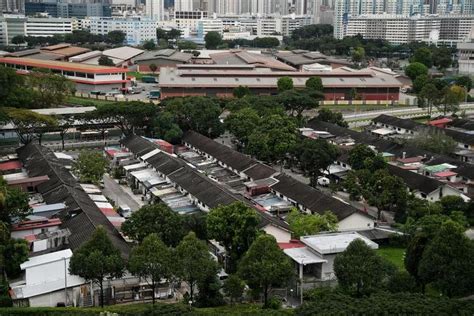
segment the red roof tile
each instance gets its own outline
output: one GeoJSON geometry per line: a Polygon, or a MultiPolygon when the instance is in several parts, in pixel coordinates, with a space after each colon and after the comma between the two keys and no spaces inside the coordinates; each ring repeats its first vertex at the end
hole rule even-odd
{"type": "Polygon", "coordinates": [[[13,160],[11,161],[0,163],[0,170],[3,171],[13,170],[20,169],[22,168],[22,164],[17,160],[13,160]]]}

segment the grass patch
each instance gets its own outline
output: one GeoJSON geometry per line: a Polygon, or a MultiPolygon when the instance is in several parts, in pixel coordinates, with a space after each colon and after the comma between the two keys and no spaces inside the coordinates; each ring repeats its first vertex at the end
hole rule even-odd
{"type": "Polygon", "coordinates": [[[157,77],[158,75],[158,73],[149,73],[131,72],[127,72],[127,76],[131,77],[135,77],[137,81],[141,81],[144,76],[153,76],[157,77]]]}
{"type": "Polygon", "coordinates": [[[377,251],[378,254],[392,263],[400,270],[405,270],[404,262],[405,248],[389,246],[381,246],[377,251]]]}
{"type": "Polygon", "coordinates": [[[150,303],[140,303],[138,304],[120,305],[108,306],[103,309],[98,307],[90,308],[76,308],[72,307],[64,308],[0,308],[0,316],[7,315],[24,315],[47,316],[99,316],[101,312],[106,311],[116,313],[121,316],[170,315],[208,316],[213,315],[260,315],[281,316],[294,315],[293,310],[272,310],[262,309],[260,305],[252,304],[245,304],[229,305],[211,308],[190,308],[182,303],[172,304],[157,303],[153,311],[151,310],[152,306],[150,303]]]}
{"type": "Polygon", "coordinates": [[[87,106],[98,106],[112,103],[115,101],[97,100],[99,99],[87,98],[83,98],[74,96],[70,96],[67,101],[67,103],[72,105],[87,106]]]}

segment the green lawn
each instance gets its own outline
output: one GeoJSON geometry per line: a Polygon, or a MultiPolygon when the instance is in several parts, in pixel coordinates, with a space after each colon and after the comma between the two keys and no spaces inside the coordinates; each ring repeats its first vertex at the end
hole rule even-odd
{"type": "Polygon", "coordinates": [[[70,96],[67,101],[68,104],[83,106],[95,106],[113,103],[113,101],[100,100],[89,98],[83,98],[74,96],[70,96]]]}
{"type": "Polygon", "coordinates": [[[405,248],[388,246],[381,246],[377,251],[378,254],[389,261],[396,265],[398,269],[403,270],[405,270],[404,263],[404,258],[405,248]]]}

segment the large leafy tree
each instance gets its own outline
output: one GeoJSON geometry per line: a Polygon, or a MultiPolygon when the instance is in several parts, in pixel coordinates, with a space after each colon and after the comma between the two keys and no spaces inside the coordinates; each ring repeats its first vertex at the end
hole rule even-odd
{"type": "Polygon", "coordinates": [[[109,43],[117,45],[122,44],[124,43],[126,35],[123,31],[119,30],[113,30],[115,31],[111,31],[107,34],[106,38],[109,43]]]}
{"type": "Polygon", "coordinates": [[[438,87],[433,83],[429,82],[429,83],[425,84],[418,94],[417,96],[418,98],[419,106],[423,108],[427,108],[428,110],[428,115],[431,116],[433,107],[439,105],[442,97],[442,94],[438,87]]]}
{"type": "Polygon", "coordinates": [[[82,151],[74,165],[74,169],[82,182],[98,184],[102,178],[106,171],[108,164],[106,159],[101,152],[86,151],[82,151]]]}
{"type": "Polygon", "coordinates": [[[147,103],[135,101],[130,102],[123,102],[111,103],[98,106],[96,110],[92,112],[91,117],[109,117],[111,122],[115,123],[121,130],[124,135],[129,135],[134,133],[135,129],[145,128],[152,124],[155,117],[158,112],[157,106],[151,103],[147,103]]]}
{"type": "Polygon", "coordinates": [[[40,69],[34,69],[27,77],[27,85],[32,88],[34,92],[34,97],[37,107],[43,108],[55,106],[63,104],[74,91],[74,85],[71,81],[66,79],[64,76],[52,73],[50,70],[40,69]]]}
{"type": "Polygon", "coordinates": [[[432,283],[434,287],[449,297],[470,295],[474,293],[474,243],[465,236],[464,232],[464,228],[454,221],[448,221],[443,224],[433,240],[429,243],[424,251],[419,267],[419,274],[424,280],[432,283]]]}
{"type": "Polygon", "coordinates": [[[245,287],[245,282],[237,275],[236,274],[232,274],[226,279],[224,283],[223,290],[226,296],[230,298],[231,305],[234,301],[241,299],[240,298],[242,297],[245,287]]]}
{"type": "Polygon", "coordinates": [[[338,220],[335,214],[330,211],[326,211],[323,215],[317,214],[302,214],[298,209],[293,209],[288,216],[286,220],[290,226],[291,231],[293,236],[297,238],[302,236],[313,235],[325,231],[336,231],[337,229],[338,220]]]}
{"type": "Polygon", "coordinates": [[[425,129],[418,132],[417,135],[409,140],[409,144],[411,144],[414,146],[437,153],[444,154],[450,154],[456,149],[457,145],[456,141],[452,138],[444,134],[444,132],[440,130],[434,128],[432,129],[425,129]]]}
{"type": "Polygon", "coordinates": [[[352,169],[357,170],[364,169],[368,169],[369,166],[373,165],[373,161],[377,155],[371,148],[366,145],[362,144],[357,144],[349,153],[349,157],[348,162],[352,169]]]}
{"type": "Polygon", "coordinates": [[[176,247],[185,234],[182,217],[164,204],[160,203],[160,204],[147,205],[134,212],[122,225],[121,229],[124,234],[134,240],[141,242],[149,235],[155,232],[161,240],[168,246],[176,247]]]}
{"type": "Polygon", "coordinates": [[[423,75],[427,75],[428,73],[428,69],[423,63],[417,62],[412,62],[414,63],[410,63],[405,69],[405,73],[411,80],[415,80],[418,76],[423,75]]]}
{"type": "Polygon", "coordinates": [[[50,116],[44,115],[28,110],[24,109],[8,108],[6,112],[9,121],[15,126],[15,130],[21,143],[26,145],[31,142],[37,137],[41,137],[45,132],[54,130],[54,129],[57,124],[57,120],[50,116]]]}
{"type": "Polygon", "coordinates": [[[348,123],[345,121],[343,116],[341,112],[334,112],[328,109],[320,109],[318,112],[318,119],[324,122],[327,122],[335,124],[342,127],[348,127],[348,123]]]}
{"type": "Polygon", "coordinates": [[[215,99],[204,97],[186,97],[182,98],[175,98],[164,101],[165,110],[173,114],[174,117],[179,126],[184,130],[189,130],[191,129],[204,135],[211,137],[218,137],[223,131],[223,127],[220,121],[219,117],[222,111],[220,106],[215,99]]]}
{"type": "Polygon", "coordinates": [[[153,127],[154,136],[165,140],[171,143],[176,144],[180,144],[182,136],[183,136],[183,132],[180,127],[175,121],[175,119],[172,113],[165,111],[161,111],[163,112],[158,113],[152,125],[153,127]]]}
{"type": "Polygon", "coordinates": [[[31,209],[29,205],[29,199],[28,194],[24,192],[17,188],[10,187],[4,179],[0,176],[0,221],[9,224],[11,224],[13,218],[23,219],[31,213],[31,209]]]}
{"type": "Polygon", "coordinates": [[[255,130],[259,124],[261,119],[257,111],[251,108],[245,108],[231,113],[225,120],[225,126],[239,141],[243,146],[246,146],[249,137],[255,130]]]}
{"type": "Polygon", "coordinates": [[[376,254],[362,239],[356,239],[350,243],[344,252],[338,254],[334,260],[334,270],[340,286],[344,290],[359,297],[373,292],[382,286],[382,282],[387,279],[389,270],[393,272],[397,269],[393,267],[381,257],[376,254]]]}
{"type": "Polygon", "coordinates": [[[176,252],[175,253],[177,261],[176,266],[176,275],[185,282],[186,282],[189,288],[190,300],[194,302],[194,297],[195,289],[198,283],[207,279],[213,275],[215,276],[217,272],[217,264],[212,258],[206,245],[203,241],[197,239],[194,233],[190,232],[180,243],[176,248],[176,252]]]}
{"type": "Polygon", "coordinates": [[[417,49],[412,57],[411,59],[410,57],[410,62],[413,63],[417,62],[422,64],[426,66],[427,68],[431,68],[433,65],[433,55],[432,50],[426,47],[422,47],[418,49],[417,49]]]}
{"type": "Polygon", "coordinates": [[[294,88],[294,84],[292,78],[290,77],[282,77],[277,80],[278,91],[281,92],[291,90],[294,88]]]}
{"type": "Polygon", "coordinates": [[[114,246],[108,237],[107,233],[103,227],[98,227],[91,237],[91,239],[74,252],[71,258],[69,268],[70,273],[82,277],[87,280],[94,282],[100,286],[100,304],[102,308],[104,305],[104,293],[103,282],[105,278],[118,278],[123,275],[124,267],[124,263],[119,251],[114,246]]]}
{"type": "Polygon", "coordinates": [[[316,91],[323,92],[324,89],[322,81],[320,77],[312,77],[308,79],[305,84],[306,88],[307,89],[311,91],[316,91]]]}
{"type": "Polygon", "coordinates": [[[115,64],[113,60],[107,56],[106,55],[102,55],[98,60],[98,64],[104,66],[111,66],[111,67],[115,66],[115,64]]]}
{"type": "Polygon", "coordinates": [[[334,163],[339,156],[339,151],[337,147],[323,140],[304,139],[296,149],[296,153],[299,164],[304,173],[310,177],[311,186],[316,186],[317,182],[317,178],[323,174],[323,171],[327,171],[330,165],[334,163]]]}
{"type": "Polygon", "coordinates": [[[439,47],[433,51],[433,56],[432,54],[433,60],[433,64],[440,70],[444,70],[452,65],[452,54],[450,49],[446,47],[439,47]]]}
{"type": "Polygon", "coordinates": [[[281,161],[282,163],[287,157],[288,153],[292,151],[297,142],[298,137],[297,130],[297,124],[293,118],[282,115],[275,114],[269,116],[264,120],[262,120],[256,129],[248,138],[248,143],[246,149],[247,153],[253,155],[262,160],[273,162],[281,161]]]}
{"type": "Polygon", "coordinates": [[[145,279],[149,284],[152,289],[152,299],[154,305],[155,303],[155,290],[157,286],[162,279],[169,279],[172,275],[173,265],[171,253],[170,249],[160,240],[157,234],[150,234],[137,246],[132,251],[128,264],[128,270],[135,275],[145,279]]]}
{"type": "Polygon", "coordinates": [[[210,31],[209,33],[208,31],[204,38],[205,42],[205,47],[208,49],[216,49],[222,42],[222,37],[218,32],[210,31]]]}
{"type": "Polygon", "coordinates": [[[301,118],[304,111],[313,109],[319,106],[319,102],[318,101],[323,99],[324,97],[322,93],[318,91],[311,91],[311,95],[309,92],[292,89],[290,90],[284,90],[278,94],[278,100],[292,116],[297,116],[295,117],[301,118]]]}
{"type": "Polygon", "coordinates": [[[226,206],[220,206],[211,210],[207,217],[207,225],[208,237],[216,240],[222,243],[226,249],[230,259],[227,267],[229,271],[235,271],[237,263],[250,246],[257,236],[257,228],[259,219],[255,211],[241,202],[236,202],[226,206]]]}
{"type": "Polygon", "coordinates": [[[243,258],[239,265],[238,274],[251,288],[262,293],[264,301],[264,306],[268,306],[268,297],[272,287],[285,285],[290,279],[293,273],[292,265],[288,258],[279,247],[274,237],[270,235],[260,235],[253,243],[243,258]]]}

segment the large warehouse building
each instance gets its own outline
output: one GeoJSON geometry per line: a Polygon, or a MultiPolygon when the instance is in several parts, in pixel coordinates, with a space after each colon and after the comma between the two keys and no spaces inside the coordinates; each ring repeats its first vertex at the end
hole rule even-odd
{"type": "Polygon", "coordinates": [[[323,81],[325,100],[347,100],[356,92],[357,98],[363,100],[398,101],[401,84],[395,77],[369,70],[355,70],[345,67],[326,72],[269,71],[265,69],[258,69],[252,65],[178,65],[175,68],[162,67],[159,79],[162,98],[189,96],[205,96],[232,97],[234,88],[241,86],[247,86],[255,95],[272,95],[278,93],[277,82],[280,77],[292,77],[295,88],[304,88],[306,82],[310,77],[319,76],[323,81]]]}

